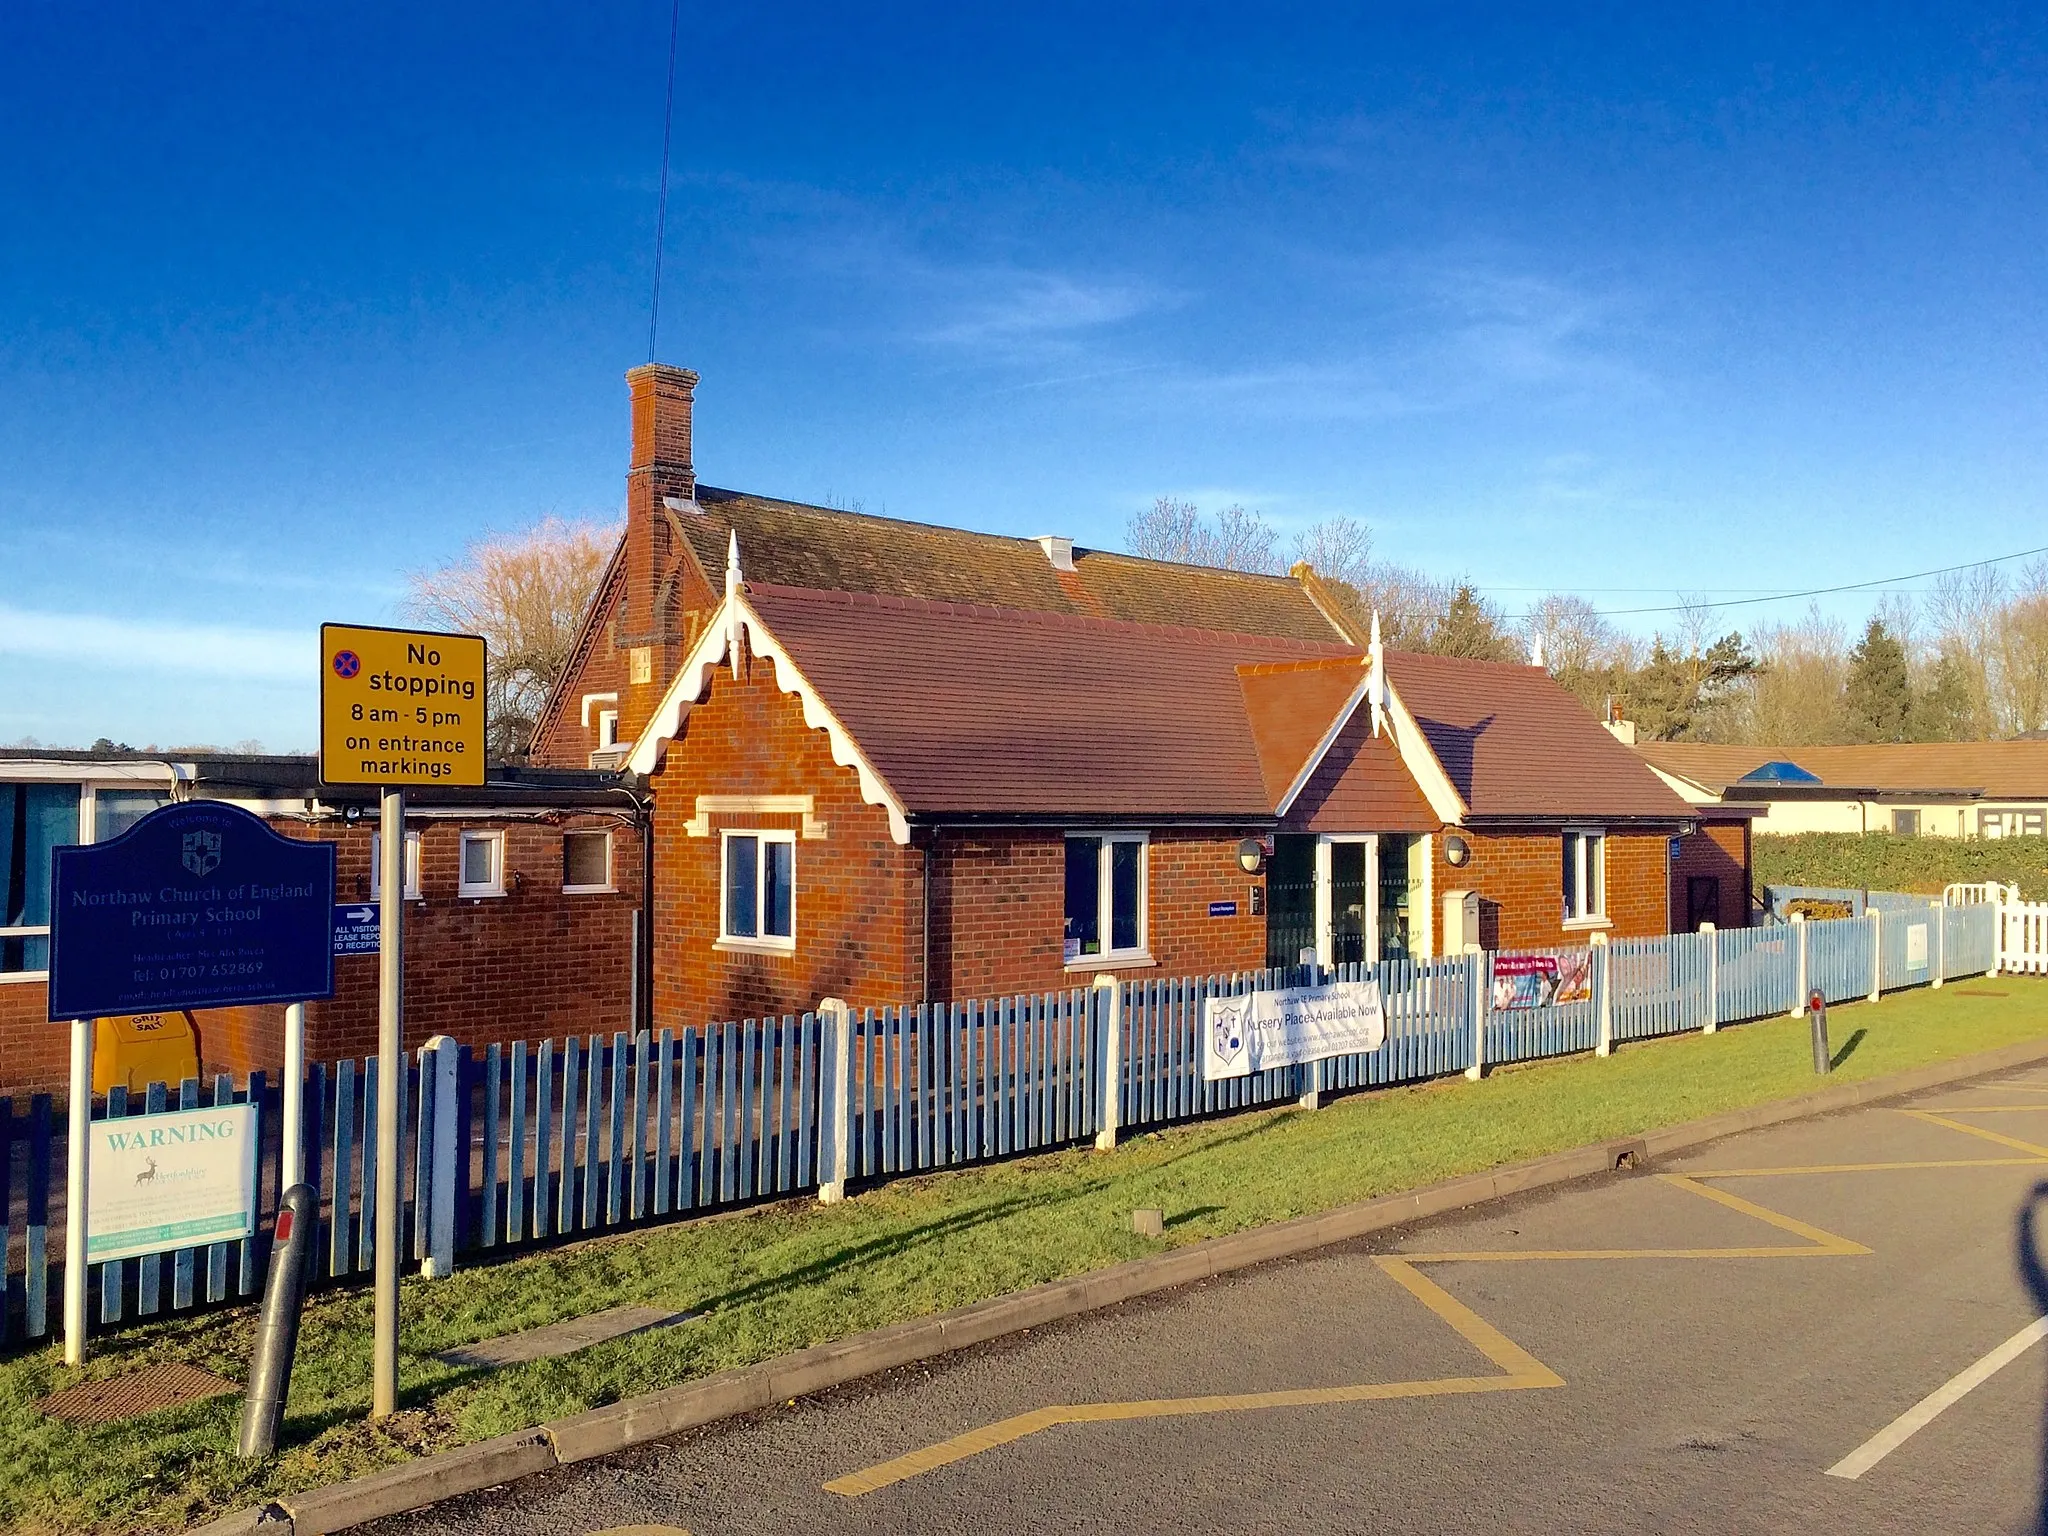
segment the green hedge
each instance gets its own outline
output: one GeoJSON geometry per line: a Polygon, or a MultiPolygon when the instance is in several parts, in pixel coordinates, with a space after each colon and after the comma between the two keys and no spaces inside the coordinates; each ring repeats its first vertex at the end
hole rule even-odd
{"type": "Polygon", "coordinates": [[[1949,883],[1994,881],[2017,884],[2026,900],[2048,900],[2048,837],[1968,840],[1938,836],[1905,837],[1883,832],[1862,834],[1815,833],[1786,836],[1758,834],[1754,839],[1753,872],[1758,890],[1769,883],[1845,887],[1937,894],[1949,883]]]}

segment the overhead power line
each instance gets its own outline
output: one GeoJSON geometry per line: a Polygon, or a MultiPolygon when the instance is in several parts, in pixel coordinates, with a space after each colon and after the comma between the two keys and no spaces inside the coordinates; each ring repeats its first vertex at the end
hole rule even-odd
{"type": "Polygon", "coordinates": [[[1719,609],[1754,605],[1858,591],[1984,567],[2048,553],[2047,545],[1995,557],[1912,573],[1832,586],[1733,599],[1721,602],[1712,601],[1604,611],[1602,617],[1616,617],[1681,612],[1700,607],[1719,609]]]}
{"type": "Polygon", "coordinates": [[[659,186],[650,321],[648,360],[650,364],[657,361],[659,310],[665,228],[665,219],[672,133],[676,51],[679,25],[680,0],[672,0],[671,27],[668,54],[663,140],[659,186]]]}

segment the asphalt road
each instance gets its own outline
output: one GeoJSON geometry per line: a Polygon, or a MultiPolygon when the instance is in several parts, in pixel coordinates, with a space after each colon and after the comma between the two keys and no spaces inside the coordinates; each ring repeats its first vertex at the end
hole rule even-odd
{"type": "Polygon", "coordinates": [[[2027,1217],[2037,1198],[2048,1219],[2048,1073],[2034,1070],[1913,1100],[1949,1123],[1886,1106],[1736,1137],[1666,1165],[1495,1204],[1066,1323],[634,1451],[377,1524],[378,1536],[472,1533],[571,1536],[648,1523],[710,1536],[805,1532],[1001,1531],[2042,1532],[2048,1346],[2030,1346],[1896,1445],[1878,1441],[1857,1478],[1827,1474],[1920,1402],[2048,1312],[2048,1279],[2029,1275],[2027,1217]],[[1728,1169],[1796,1170],[1710,1178],[1728,1169]]]}

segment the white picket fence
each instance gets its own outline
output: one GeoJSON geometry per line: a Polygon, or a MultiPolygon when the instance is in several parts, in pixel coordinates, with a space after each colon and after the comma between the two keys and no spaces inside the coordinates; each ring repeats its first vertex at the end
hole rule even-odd
{"type": "Polygon", "coordinates": [[[1999,941],[1999,970],[2027,974],[2048,974],[2048,903],[2014,903],[2000,904],[1999,941]]]}

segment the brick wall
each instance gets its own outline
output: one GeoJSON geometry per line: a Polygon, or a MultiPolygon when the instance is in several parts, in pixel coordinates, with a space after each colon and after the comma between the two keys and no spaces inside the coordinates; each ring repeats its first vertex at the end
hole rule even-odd
{"type": "MultiPolygon", "coordinates": [[[[421,900],[407,903],[405,1040],[409,1052],[438,1032],[471,1044],[630,1027],[632,922],[640,897],[640,839],[636,827],[602,815],[568,814],[541,820],[408,821],[422,836],[421,900]],[[464,826],[504,830],[507,896],[464,899],[457,897],[460,831],[464,826]],[[562,832],[582,829],[612,831],[614,894],[563,894],[562,832]]],[[[0,1092],[63,1091],[68,1078],[68,1026],[43,1022],[48,993],[40,981],[0,985],[0,1092]]],[[[336,997],[308,1006],[307,1055],[311,1062],[372,1054],[376,1050],[378,960],[373,956],[336,957],[336,997]]],[[[236,1074],[282,1066],[284,1008],[277,1006],[197,1011],[204,1071],[236,1074]]],[[[271,824],[286,835],[333,842],[337,848],[337,901],[368,899],[372,823],[279,821],[271,824]]]]}
{"type": "Polygon", "coordinates": [[[856,773],[832,762],[827,734],[804,725],[800,700],[775,688],[772,662],[744,658],[737,679],[725,668],[713,675],[706,699],[693,708],[652,781],[656,804],[655,997],[656,1025],[677,1027],[764,1014],[801,1011],[834,994],[860,1004],[914,1001],[920,941],[922,852],[893,842],[885,810],[862,802],[856,773]],[[718,948],[722,830],[756,828],[798,831],[794,852],[794,951],[788,955],[718,948]],[[698,795],[810,795],[825,836],[804,838],[797,814],[748,812],[711,815],[707,836],[688,835],[698,795]]]}
{"type": "MultiPolygon", "coordinates": [[[[1443,858],[1443,836],[1433,839],[1434,895],[1440,906],[1444,893],[1456,889],[1476,890],[1481,898],[1481,942],[1486,949],[1579,945],[1586,941],[1588,929],[1564,927],[1562,901],[1562,847],[1559,833],[1494,834],[1460,831],[1472,853],[1463,869],[1451,867],[1443,858]]],[[[1651,936],[1666,933],[1668,840],[1665,836],[1609,833],[1606,844],[1606,903],[1611,937],[1651,936]]]]}
{"type": "MultiPolygon", "coordinates": [[[[1063,961],[1065,840],[1060,829],[1006,829],[975,832],[941,831],[933,853],[933,989],[937,999],[962,999],[1018,992],[1040,992],[1086,984],[1098,968],[1091,964],[1070,972],[1063,961]]],[[[1152,832],[1148,857],[1148,942],[1157,966],[1128,971],[1132,977],[1184,975],[1255,968],[1264,965],[1266,918],[1252,912],[1251,887],[1262,882],[1237,868],[1236,847],[1246,832],[1152,832]],[[1218,902],[1236,902],[1235,915],[1211,918],[1208,907],[1218,902]]]]}
{"type": "Polygon", "coordinates": [[[1708,915],[1718,928],[1744,927],[1749,923],[1750,822],[1742,821],[1701,822],[1698,831],[1681,839],[1679,857],[1670,863],[1670,910],[1673,929],[1684,930],[1689,920],[1688,877],[1712,877],[1719,882],[1718,912],[1708,915]]]}

